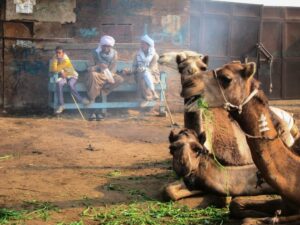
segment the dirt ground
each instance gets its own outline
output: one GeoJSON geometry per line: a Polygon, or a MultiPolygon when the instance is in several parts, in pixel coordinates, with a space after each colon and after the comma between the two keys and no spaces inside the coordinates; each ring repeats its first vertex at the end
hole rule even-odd
{"type": "MultiPolygon", "coordinates": [[[[24,202],[30,202],[35,201],[52,203],[60,208],[62,212],[53,214],[50,221],[34,220],[26,221],[26,224],[55,224],[61,221],[77,221],[87,202],[94,207],[130,202],[136,194],[143,194],[150,198],[161,200],[161,192],[163,185],[175,180],[171,167],[171,157],[168,150],[168,137],[170,129],[170,124],[168,118],[151,116],[142,117],[109,118],[99,122],[85,122],[78,117],[64,116],[60,118],[50,116],[20,117],[5,116],[0,118],[0,171],[1,175],[0,184],[0,207],[19,209],[24,207],[24,202]],[[118,180],[114,177],[118,173],[118,180]]],[[[178,124],[183,125],[183,114],[177,114],[173,117],[178,124]]],[[[300,108],[292,108],[296,118],[300,121],[300,108]]]]}
{"type": "MultiPolygon", "coordinates": [[[[78,215],[84,207],[87,199],[94,206],[102,206],[121,202],[125,203],[132,200],[132,190],[141,193],[145,193],[149,198],[161,199],[161,190],[163,185],[174,179],[170,161],[171,157],[168,150],[168,137],[170,129],[169,121],[163,117],[151,117],[118,119],[114,118],[98,122],[84,122],[78,117],[73,119],[67,116],[62,118],[50,117],[0,117],[0,131],[1,135],[0,148],[0,170],[1,174],[0,185],[0,207],[13,208],[22,208],[25,201],[51,202],[67,213],[58,214],[59,218],[54,217],[53,221],[70,221],[78,219],[78,215]],[[115,187],[122,187],[122,191],[111,191],[115,187]],[[118,179],[114,179],[113,173],[121,174],[118,179]]],[[[177,115],[175,120],[182,124],[182,115],[177,115]]],[[[29,221],[25,224],[44,224],[40,222],[29,221]]],[[[50,222],[45,224],[54,224],[50,222]]]]}

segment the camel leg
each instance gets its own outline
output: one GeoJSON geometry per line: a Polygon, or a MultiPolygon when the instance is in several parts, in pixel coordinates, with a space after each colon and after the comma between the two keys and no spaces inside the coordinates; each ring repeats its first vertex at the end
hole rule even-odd
{"type": "Polygon", "coordinates": [[[167,185],[165,188],[165,192],[166,194],[171,200],[176,201],[180,199],[192,196],[203,193],[203,191],[199,190],[197,190],[189,191],[185,185],[182,181],[177,181],[167,185]]]}
{"type": "Polygon", "coordinates": [[[293,216],[280,217],[274,216],[276,217],[257,218],[248,218],[243,220],[242,225],[253,225],[270,224],[276,224],[293,225],[299,225],[300,217],[300,215],[291,215],[293,216]]]}
{"type": "Polygon", "coordinates": [[[232,200],[229,207],[231,216],[240,219],[248,217],[262,217],[271,216],[275,214],[276,210],[280,209],[282,200],[279,197],[275,198],[262,195],[263,196],[247,196],[237,197],[232,200]]]}

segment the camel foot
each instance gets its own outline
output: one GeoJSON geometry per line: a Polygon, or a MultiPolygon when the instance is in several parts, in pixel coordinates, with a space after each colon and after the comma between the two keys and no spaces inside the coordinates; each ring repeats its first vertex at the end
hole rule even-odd
{"type": "Polygon", "coordinates": [[[275,214],[276,210],[280,209],[281,205],[281,199],[279,196],[273,197],[275,196],[260,195],[258,196],[242,196],[236,197],[231,201],[230,206],[230,213],[232,217],[241,219],[246,218],[259,218],[271,216],[275,214]]]}
{"type": "Polygon", "coordinates": [[[185,184],[181,181],[176,181],[166,186],[163,191],[164,199],[169,200],[177,201],[179,204],[184,205],[190,208],[204,208],[210,205],[213,205],[217,207],[224,207],[228,204],[229,198],[225,197],[210,195],[203,195],[203,191],[200,190],[190,191],[186,188],[185,184]]]}
{"type": "Polygon", "coordinates": [[[177,202],[181,205],[188,206],[186,207],[193,208],[199,208],[197,209],[205,208],[212,205],[219,208],[223,208],[226,207],[227,203],[227,198],[229,198],[230,197],[225,197],[213,195],[205,195],[201,196],[197,196],[186,198],[181,199],[177,202]]]}
{"type": "Polygon", "coordinates": [[[197,195],[204,193],[201,190],[189,191],[185,185],[182,181],[177,181],[167,185],[164,189],[164,195],[167,200],[171,200],[176,201],[180,199],[197,195]]]}

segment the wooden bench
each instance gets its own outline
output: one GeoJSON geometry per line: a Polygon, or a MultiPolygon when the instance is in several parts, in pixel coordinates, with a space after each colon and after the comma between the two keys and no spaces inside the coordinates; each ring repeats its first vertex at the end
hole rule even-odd
{"type": "MultiPolygon", "coordinates": [[[[106,113],[107,109],[134,108],[140,107],[140,102],[137,100],[122,101],[114,99],[110,100],[109,97],[112,93],[121,92],[126,92],[137,93],[137,83],[126,83],[126,81],[116,88],[108,95],[100,94],[100,101],[97,101],[98,97],[94,103],[87,106],[85,106],[82,104],[78,104],[79,108],[92,109],[101,109],[103,113],[106,113]]],[[[165,109],[164,92],[167,88],[166,81],[166,73],[161,71],[160,76],[161,84],[156,84],[155,87],[156,91],[158,92],[160,97],[159,102],[155,101],[151,101],[146,107],[152,107],[159,103],[159,112],[161,115],[165,115],[165,109]]],[[[82,97],[86,95],[86,87],[81,77],[83,77],[82,73],[86,72],[89,65],[89,60],[72,60],[72,63],[75,69],[79,74],[79,81],[77,82],[76,89],[82,93],[82,97]]],[[[48,102],[48,106],[55,110],[58,105],[58,99],[56,93],[56,85],[53,79],[50,76],[50,80],[48,84],[48,89],[49,95],[48,102]]],[[[66,109],[77,109],[76,105],[70,96],[70,90],[66,84],[63,89],[65,102],[64,107],[66,109]]],[[[118,61],[117,66],[117,70],[121,70],[125,68],[131,68],[132,63],[127,61],[118,61]]]]}

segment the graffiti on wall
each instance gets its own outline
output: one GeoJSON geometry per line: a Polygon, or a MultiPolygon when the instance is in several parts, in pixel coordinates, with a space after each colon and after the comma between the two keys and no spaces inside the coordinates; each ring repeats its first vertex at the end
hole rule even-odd
{"type": "Polygon", "coordinates": [[[181,17],[178,15],[165,15],[167,16],[162,16],[161,21],[161,29],[158,31],[150,33],[148,33],[148,26],[146,23],[144,26],[144,34],[148,34],[153,38],[156,43],[170,42],[174,45],[179,46],[184,44],[187,38],[188,32],[188,27],[187,23],[183,25],[182,25],[181,21],[181,17]]]}
{"type": "Polygon", "coordinates": [[[94,28],[80,28],[79,31],[79,35],[83,38],[91,38],[99,36],[99,32],[96,27],[92,27],[94,28]]]}
{"type": "Polygon", "coordinates": [[[29,60],[16,60],[11,63],[11,69],[14,73],[16,76],[20,76],[25,75],[35,76],[43,74],[43,75],[47,75],[48,65],[48,63],[44,61],[38,60],[31,61],[29,60]]]}
{"type": "Polygon", "coordinates": [[[27,75],[28,76],[42,76],[40,75],[47,76],[48,74],[48,62],[44,61],[45,60],[38,59],[39,57],[34,47],[30,48],[27,48],[15,46],[10,50],[12,50],[12,54],[13,58],[14,58],[9,65],[9,70],[11,71],[10,88],[12,92],[12,93],[17,94],[20,87],[24,87],[25,85],[27,75]]]}

